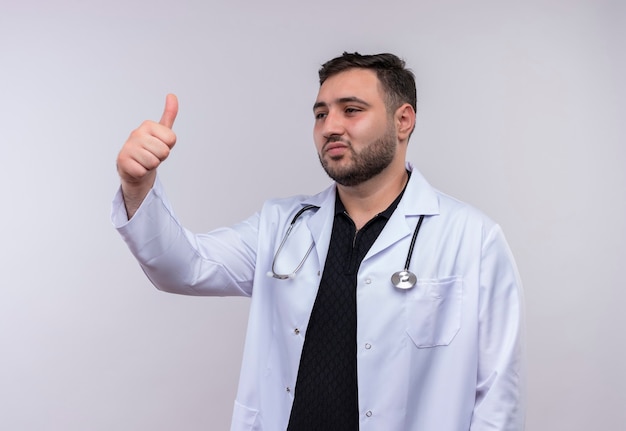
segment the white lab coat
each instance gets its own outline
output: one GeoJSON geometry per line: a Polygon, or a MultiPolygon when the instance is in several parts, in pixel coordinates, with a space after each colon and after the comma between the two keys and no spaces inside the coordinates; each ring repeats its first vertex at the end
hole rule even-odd
{"type": "MultiPolygon", "coordinates": [[[[360,431],[450,431],[523,430],[524,424],[523,308],[521,286],[515,264],[500,227],[477,210],[433,189],[418,171],[407,165],[413,171],[404,195],[388,223],[363,260],[357,276],[357,344],[360,431]],[[390,276],[403,268],[414,229],[420,214],[425,215],[410,266],[419,281],[411,290],[400,290],[391,285],[390,276]]],[[[325,262],[334,214],[335,186],[313,196],[267,201],[259,213],[232,227],[197,236],[185,230],[176,219],[158,181],[132,219],[128,222],[120,193],[114,198],[112,221],[153,283],[161,290],[192,295],[244,295],[252,298],[239,386],[233,414],[231,431],[285,431],[293,399],[299,361],[309,318],[325,262]],[[315,247],[294,279],[278,280],[267,276],[276,250],[293,216],[306,203],[321,207],[303,213],[277,262],[277,272],[289,273],[297,266],[312,241],[315,247]]]]}

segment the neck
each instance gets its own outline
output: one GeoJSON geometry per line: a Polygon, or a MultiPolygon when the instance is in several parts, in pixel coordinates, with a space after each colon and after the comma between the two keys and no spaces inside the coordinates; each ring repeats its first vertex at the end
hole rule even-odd
{"type": "Polygon", "coordinates": [[[408,180],[408,175],[403,164],[401,169],[392,169],[392,165],[375,177],[357,186],[349,187],[337,185],[337,190],[342,201],[348,213],[358,229],[364,226],[368,221],[387,208],[396,198],[401,192],[405,186],[408,180]]]}

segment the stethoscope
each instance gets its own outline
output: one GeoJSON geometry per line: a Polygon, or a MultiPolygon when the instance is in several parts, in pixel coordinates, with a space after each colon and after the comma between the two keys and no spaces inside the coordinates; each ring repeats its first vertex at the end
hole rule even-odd
{"type": "MultiPolygon", "coordinates": [[[[298,218],[305,212],[311,209],[319,209],[319,207],[314,205],[306,205],[295,214],[273,258],[271,269],[266,275],[281,280],[294,279],[297,273],[301,269],[314,246],[313,242],[300,262],[292,272],[287,274],[277,273],[275,267],[278,257],[282,251],[289,236],[298,218]]],[[[392,284],[397,288],[406,290],[414,287],[417,282],[417,278],[415,274],[409,270],[410,263],[414,249],[417,237],[425,215],[421,215],[414,231],[407,255],[406,261],[403,270],[395,272],[391,277],[392,284]]]]}
{"type": "Polygon", "coordinates": [[[308,210],[313,209],[319,209],[319,207],[314,205],[306,205],[295,214],[273,258],[272,263],[271,271],[266,274],[269,276],[281,280],[291,279],[295,278],[297,272],[301,269],[314,246],[314,243],[311,244],[303,258],[294,270],[288,274],[280,274],[276,272],[275,267],[277,259],[283,248],[296,222],[301,215],[308,210]]]}

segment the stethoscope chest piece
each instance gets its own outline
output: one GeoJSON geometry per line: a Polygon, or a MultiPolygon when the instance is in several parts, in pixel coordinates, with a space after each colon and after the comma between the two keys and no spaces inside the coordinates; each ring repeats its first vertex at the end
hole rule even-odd
{"type": "Polygon", "coordinates": [[[406,290],[413,288],[417,282],[417,277],[413,272],[409,271],[409,267],[416,240],[424,218],[421,214],[413,234],[409,248],[405,265],[403,270],[394,273],[391,278],[391,282],[396,288],[406,290]]]}
{"type": "Polygon", "coordinates": [[[407,290],[405,289],[410,289],[414,287],[417,281],[417,278],[415,274],[411,272],[406,270],[402,270],[394,273],[391,278],[392,284],[397,288],[407,290]]]}

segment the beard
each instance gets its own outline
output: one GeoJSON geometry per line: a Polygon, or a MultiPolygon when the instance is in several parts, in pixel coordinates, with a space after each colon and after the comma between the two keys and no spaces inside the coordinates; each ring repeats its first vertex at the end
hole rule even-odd
{"type": "Polygon", "coordinates": [[[347,187],[356,186],[372,178],[380,173],[390,165],[396,154],[396,142],[395,131],[393,127],[388,126],[383,136],[380,137],[367,145],[359,152],[355,151],[350,141],[343,140],[339,137],[329,139],[329,142],[340,141],[347,145],[348,155],[337,158],[324,159],[322,155],[318,155],[321,165],[330,178],[339,184],[347,187]],[[341,166],[334,166],[332,162],[349,156],[351,163],[341,166]]]}

